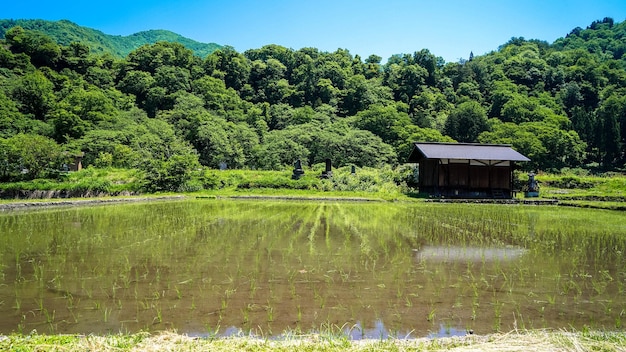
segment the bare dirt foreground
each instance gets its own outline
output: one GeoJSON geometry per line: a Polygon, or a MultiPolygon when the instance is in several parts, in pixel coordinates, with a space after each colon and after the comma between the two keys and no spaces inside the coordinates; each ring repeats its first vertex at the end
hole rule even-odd
{"type": "Polygon", "coordinates": [[[398,351],[567,351],[626,351],[626,337],[625,333],[546,331],[532,330],[482,336],[469,335],[464,337],[456,337],[429,339],[397,340],[396,339],[351,341],[341,336],[320,334],[288,336],[282,339],[273,340],[250,337],[208,338],[195,338],[170,332],[164,332],[153,335],[146,333],[130,335],[88,336],[60,335],[22,335],[0,336],[0,351],[141,351],[194,351],[199,350],[222,351],[398,351]]]}

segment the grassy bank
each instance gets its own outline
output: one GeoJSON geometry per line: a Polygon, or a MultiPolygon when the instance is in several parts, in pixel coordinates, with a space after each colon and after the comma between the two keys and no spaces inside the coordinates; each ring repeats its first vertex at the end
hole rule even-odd
{"type": "MultiPolygon", "coordinates": [[[[358,168],[354,174],[349,167],[334,169],[332,178],[326,179],[320,177],[322,170],[319,166],[305,170],[305,174],[299,180],[292,180],[292,170],[271,171],[263,170],[226,170],[200,169],[193,173],[193,177],[177,189],[169,192],[159,192],[158,195],[169,194],[186,194],[191,196],[210,197],[224,196],[228,197],[245,195],[313,198],[326,197],[342,197],[387,200],[413,200],[418,199],[411,168],[405,165],[397,168],[385,167],[380,169],[370,168],[358,168]]],[[[89,168],[81,171],[62,175],[56,179],[43,179],[24,182],[0,183],[0,202],[6,202],[10,199],[80,198],[91,197],[155,195],[145,191],[145,180],[141,171],[135,170],[108,168],[103,169],[89,168]]],[[[626,175],[615,173],[596,175],[574,170],[570,170],[560,174],[549,174],[541,173],[536,177],[541,187],[540,198],[557,199],[561,205],[622,210],[626,201],[626,175]]],[[[516,187],[522,187],[528,178],[525,173],[516,173],[516,187]]],[[[517,197],[523,197],[523,193],[519,192],[517,197]]]]}
{"type": "MultiPolygon", "coordinates": [[[[315,168],[305,170],[305,174],[298,180],[292,179],[292,170],[273,171],[261,170],[222,170],[204,169],[194,172],[193,177],[177,189],[167,193],[182,193],[203,196],[269,195],[281,196],[290,195],[304,197],[358,197],[390,200],[405,198],[414,190],[407,186],[406,177],[406,168],[393,169],[386,167],[381,169],[367,168],[359,168],[354,175],[349,167],[333,169],[333,177],[329,179],[320,178],[321,169],[315,168]]],[[[103,169],[89,168],[78,172],[66,174],[57,179],[36,180],[25,182],[0,183],[0,196],[5,199],[28,198],[73,198],[102,196],[135,195],[146,194],[143,175],[138,171],[111,168],[103,169]]]]}
{"type": "Polygon", "coordinates": [[[131,335],[85,336],[63,335],[13,335],[0,337],[0,350],[39,351],[151,351],[164,350],[171,351],[194,350],[229,351],[290,351],[295,350],[318,351],[407,351],[411,350],[430,351],[442,351],[447,350],[466,351],[626,351],[626,336],[622,333],[590,331],[586,332],[574,332],[558,331],[552,332],[535,330],[482,336],[469,335],[462,337],[453,337],[430,339],[414,339],[410,340],[398,339],[370,340],[351,341],[344,337],[331,334],[291,335],[282,339],[272,340],[249,337],[235,337],[215,339],[207,338],[195,338],[170,332],[165,332],[153,335],[145,333],[131,335]]]}
{"type": "Polygon", "coordinates": [[[0,198],[60,198],[83,197],[93,197],[109,195],[133,195],[142,193],[141,186],[142,174],[138,170],[106,168],[106,169],[89,168],[76,172],[63,173],[54,179],[37,179],[29,181],[0,183],[0,198]]]}
{"type": "Polygon", "coordinates": [[[541,189],[540,195],[544,198],[558,199],[560,205],[591,208],[598,208],[616,210],[626,210],[626,175],[614,173],[609,173],[601,175],[591,175],[569,172],[562,174],[541,174],[537,176],[541,189]]]}

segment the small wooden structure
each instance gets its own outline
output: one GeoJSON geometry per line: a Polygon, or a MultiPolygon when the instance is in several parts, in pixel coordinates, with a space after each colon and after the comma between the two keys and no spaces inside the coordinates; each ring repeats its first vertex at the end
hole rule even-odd
{"type": "Polygon", "coordinates": [[[81,152],[73,154],[67,153],[69,152],[64,152],[64,156],[66,156],[68,162],[63,164],[61,172],[62,171],[78,171],[82,170],[82,161],[84,157],[85,153],[81,152]]]}
{"type": "Polygon", "coordinates": [[[70,171],[78,171],[82,170],[82,160],[84,157],[84,152],[79,152],[81,153],[74,154],[73,157],[73,162],[74,163],[70,164],[70,171]]]}
{"type": "Polygon", "coordinates": [[[419,191],[431,196],[461,198],[512,198],[514,194],[513,181],[513,171],[516,163],[531,160],[512,149],[510,145],[492,144],[450,143],[419,143],[414,143],[414,147],[408,159],[408,163],[419,163],[419,191]]]}

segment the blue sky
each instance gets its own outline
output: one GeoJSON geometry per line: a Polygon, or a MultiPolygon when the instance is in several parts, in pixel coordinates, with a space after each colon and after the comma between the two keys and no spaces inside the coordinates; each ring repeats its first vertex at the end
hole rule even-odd
{"type": "Polygon", "coordinates": [[[269,44],[276,44],[297,50],[303,47],[315,47],[322,51],[333,51],[339,48],[348,49],[352,55],[358,54],[364,59],[373,54],[381,56],[384,62],[393,54],[412,53],[425,48],[449,61],[467,58],[470,52],[479,55],[495,50],[514,36],[551,41],[566,35],[577,26],[584,28],[595,20],[611,16],[617,23],[626,20],[626,0],[526,0],[412,0],[388,0],[382,1],[360,0],[215,0],[211,1],[189,0],[174,1],[150,0],[70,1],[66,0],[48,1],[21,0],[4,2],[0,9],[0,19],[39,19],[54,20],[67,19],[80,25],[100,30],[108,34],[125,35],[149,29],[167,29],[195,40],[233,46],[239,52],[269,44]]]}

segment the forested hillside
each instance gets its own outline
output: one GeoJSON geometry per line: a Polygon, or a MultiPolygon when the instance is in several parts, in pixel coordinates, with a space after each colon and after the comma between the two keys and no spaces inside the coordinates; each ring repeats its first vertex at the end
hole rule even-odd
{"type": "Polygon", "coordinates": [[[39,32],[16,26],[7,31],[0,50],[0,181],[44,177],[72,153],[85,152],[84,166],[138,168],[163,184],[154,189],[173,188],[185,180],[186,173],[201,166],[215,168],[224,163],[230,168],[281,169],[299,159],[310,166],[330,157],[334,165],[378,166],[405,162],[413,141],[443,141],[509,143],[533,160],[525,165],[528,169],[553,170],[576,167],[623,170],[626,127],[626,23],[607,18],[577,29],[553,43],[515,37],[491,53],[481,56],[469,55],[467,61],[446,63],[426,49],[391,57],[384,65],[380,56],[372,55],[366,58],[351,55],[349,51],[322,52],[315,48],[291,49],[273,44],[241,53],[225,46],[202,59],[179,43],[163,42],[142,46],[121,60],[91,52],[88,45],[76,41],[63,46],[39,32]]]}
{"type": "Polygon", "coordinates": [[[124,58],[132,51],[146,44],[153,44],[160,41],[177,42],[192,50],[195,55],[203,58],[222,46],[214,43],[201,43],[166,30],[152,30],[139,32],[128,36],[109,35],[97,30],[81,26],[66,20],[57,21],[35,20],[0,20],[0,39],[4,39],[7,31],[12,27],[19,26],[24,29],[38,31],[48,36],[59,45],[68,46],[73,42],[81,42],[90,48],[91,53],[98,54],[103,54],[107,53],[118,58],[124,58]]]}

